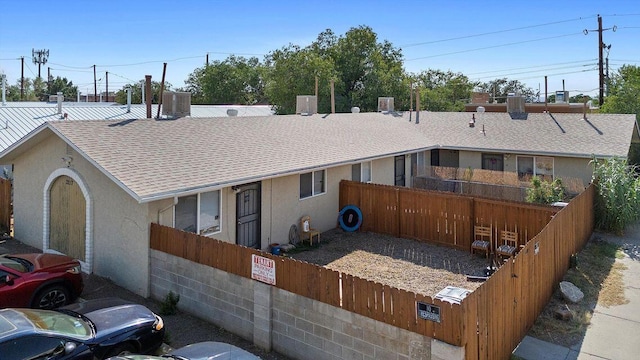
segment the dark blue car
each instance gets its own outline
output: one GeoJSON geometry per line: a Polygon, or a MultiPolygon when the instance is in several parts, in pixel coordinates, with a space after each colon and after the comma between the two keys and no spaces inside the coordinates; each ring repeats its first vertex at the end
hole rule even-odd
{"type": "Polygon", "coordinates": [[[90,360],[131,353],[152,353],[162,344],[165,330],[162,319],[144,306],[113,298],[76,303],[56,310],[44,310],[13,308],[0,310],[0,360],[39,359],[85,359],[90,360]]]}

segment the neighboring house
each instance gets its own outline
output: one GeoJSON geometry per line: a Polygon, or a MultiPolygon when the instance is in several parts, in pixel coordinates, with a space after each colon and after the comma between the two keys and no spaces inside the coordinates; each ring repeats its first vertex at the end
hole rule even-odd
{"type": "Polygon", "coordinates": [[[507,113],[441,113],[421,112],[418,125],[415,114],[381,113],[293,115],[277,116],[120,120],[54,121],[45,123],[0,153],[0,162],[14,165],[14,234],[17,239],[46,251],[61,252],[79,258],[85,271],[102,275],[143,296],[149,295],[149,224],[155,222],[246,246],[265,249],[272,243],[288,243],[290,226],[298,224],[301,216],[310,214],[314,228],[325,231],[335,227],[338,213],[339,182],[344,179],[410,187],[412,171],[431,164],[540,173],[544,175],[590,178],[589,161],[593,155],[599,157],[626,156],[632,139],[639,140],[634,115],[590,115],[586,120],[575,114],[530,114],[526,120],[513,120],[507,113]],[[474,115],[474,128],[468,125],[474,115]]]}

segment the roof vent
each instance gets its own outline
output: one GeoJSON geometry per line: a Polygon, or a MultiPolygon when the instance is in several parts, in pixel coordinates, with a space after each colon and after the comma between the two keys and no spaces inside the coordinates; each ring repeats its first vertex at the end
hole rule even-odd
{"type": "Polygon", "coordinates": [[[360,108],[358,107],[352,107],[351,110],[352,113],[358,113],[360,112],[360,108]]]}
{"type": "Polygon", "coordinates": [[[392,97],[378,97],[378,112],[386,112],[384,113],[393,112],[394,110],[394,98],[392,97]]]}
{"type": "Polygon", "coordinates": [[[162,99],[162,115],[166,115],[170,117],[179,117],[190,116],[191,98],[191,92],[164,92],[162,99]]]}
{"type": "Polygon", "coordinates": [[[298,95],[296,98],[296,114],[307,115],[311,115],[317,113],[317,97],[310,95],[298,95]]]}
{"type": "Polygon", "coordinates": [[[233,117],[237,116],[238,114],[238,110],[236,109],[227,109],[226,112],[228,116],[233,117]]]}

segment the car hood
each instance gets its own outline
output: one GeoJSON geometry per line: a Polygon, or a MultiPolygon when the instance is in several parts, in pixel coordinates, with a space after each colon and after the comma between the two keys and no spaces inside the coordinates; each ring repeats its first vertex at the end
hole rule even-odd
{"type": "Polygon", "coordinates": [[[137,325],[141,326],[144,324],[153,324],[156,320],[155,314],[143,305],[131,303],[121,299],[115,298],[108,298],[104,299],[98,299],[75,303],[61,308],[85,315],[88,318],[95,324],[98,337],[105,333],[114,332],[124,328],[137,325]]]}
{"type": "Polygon", "coordinates": [[[249,352],[230,344],[221,342],[213,342],[209,341],[192,344],[175,350],[168,353],[168,355],[172,355],[179,356],[186,359],[193,360],[260,360],[259,357],[249,352]]]}
{"type": "Polygon", "coordinates": [[[11,254],[10,256],[21,258],[27,260],[33,264],[35,271],[42,269],[50,268],[65,265],[73,266],[78,264],[77,260],[74,259],[68,256],[56,254],[46,253],[28,253],[26,254],[11,254]]]}

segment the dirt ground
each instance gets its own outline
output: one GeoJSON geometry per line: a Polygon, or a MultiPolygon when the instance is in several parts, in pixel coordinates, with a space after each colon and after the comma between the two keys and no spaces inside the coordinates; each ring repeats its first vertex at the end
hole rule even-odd
{"type": "Polygon", "coordinates": [[[339,228],[321,234],[321,241],[318,247],[303,246],[300,252],[294,251],[287,253],[289,257],[315,264],[404,290],[431,296],[435,295],[447,286],[453,286],[473,290],[480,286],[481,282],[467,281],[467,275],[482,276],[484,270],[488,265],[486,258],[478,254],[473,255],[468,252],[385,235],[367,232],[345,232],[339,228]]]}

